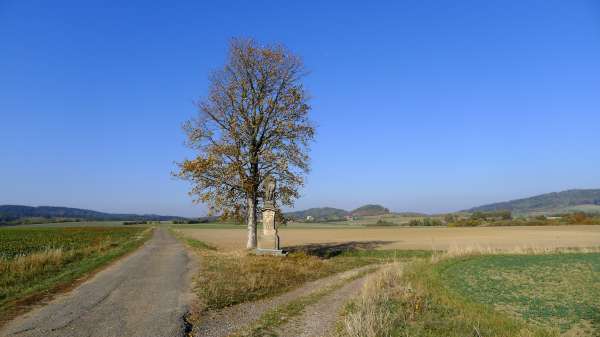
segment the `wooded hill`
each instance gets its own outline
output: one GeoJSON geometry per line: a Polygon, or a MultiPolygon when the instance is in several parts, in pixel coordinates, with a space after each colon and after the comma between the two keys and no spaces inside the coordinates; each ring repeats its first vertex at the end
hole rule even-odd
{"type": "Polygon", "coordinates": [[[543,214],[547,215],[577,212],[594,213],[600,213],[600,189],[575,189],[559,192],[549,193],[531,197],[490,204],[472,208],[467,212],[485,212],[503,210],[511,211],[515,215],[526,215],[543,214]]]}
{"type": "Polygon", "coordinates": [[[312,208],[304,210],[286,213],[285,216],[291,219],[304,220],[310,216],[316,221],[329,221],[342,220],[350,216],[354,216],[358,217],[363,216],[369,216],[386,214],[390,213],[388,209],[380,205],[373,205],[365,205],[351,211],[330,207],[312,208]]]}
{"type": "Polygon", "coordinates": [[[0,205],[0,224],[16,224],[26,222],[26,219],[31,219],[31,222],[40,222],[34,219],[42,220],[46,219],[53,220],[57,219],[71,221],[77,220],[92,221],[169,221],[183,218],[182,217],[170,216],[166,216],[151,214],[140,215],[136,214],[123,214],[107,213],[84,209],[63,207],[43,206],[34,207],[18,205],[0,205]]]}

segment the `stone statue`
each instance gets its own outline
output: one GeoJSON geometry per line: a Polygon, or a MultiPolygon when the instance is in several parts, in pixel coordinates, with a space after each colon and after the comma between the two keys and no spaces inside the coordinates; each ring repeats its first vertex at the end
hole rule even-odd
{"type": "Polygon", "coordinates": [[[265,179],[263,183],[264,189],[264,207],[267,208],[274,208],[274,197],[276,186],[276,182],[274,178],[270,175],[268,175],[265,179]]]}
{"type": "Polygon", "coordinates": [[[280,249],[280,245],[278,231],[275,221],[275,215],[277,210],[274,199],[275,195],[276,183],[275,179],[271,175],[267,176],[263,182],[264,194],[263,198],[264,202],[262,213],[262,219],[263,231],[259,241],[259,246],[256,252],[260,254],[283,255],[287,254],[280,249]]]}

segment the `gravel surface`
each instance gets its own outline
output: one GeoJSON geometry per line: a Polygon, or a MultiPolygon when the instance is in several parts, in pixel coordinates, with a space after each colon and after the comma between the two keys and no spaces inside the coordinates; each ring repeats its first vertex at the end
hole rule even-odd
{"type": "MultiPolygon", "coordinates": [[[[193,335],[199,337],[218,337],[227,336],[237,331],[256,320],[266,311],[278,305],[284,304],[299,297],[308,295],[316,291],[337,283],[342,279],[350,277],[367,269],[372,268],[372,266],[366,266],[341,273],[314,281],[308,282],[299,288],[275,297],[267,299],[244,303],[226,308],[218,311],[214,311],[203,314],[200,322],[195,322],[195,326],[193,335]]],[[[281,335],[284,336],[295,336],[293,335],[281,335]]],[[[334,314],[338,314],[336,310],[334,314]]]]}
{"type": "Polygon", "coordinates": [[[276,330],[277,336],[312,337],[322,337],[331,336],[335,329],[335,325],[339,317],[339,314],[343,306],[354,296],[359,293],[368,276],[367,275],[352,281],[324,297],[316,303],[306,307],[302,315],[293,318],[285,324],[276,330]]]}
{"type": "Polygon", "coordinates": [[[99,336],[103,337],[122,336],[183,336],[186,328],[183,318],[188,309],[188,304],[192,299],[190,287],[191,277],[196,267],[181,244],[164,228],[159,228],[154,231],[153,237],[135,252],[111,265],[69,293],[57,297],[46,305],[30,312],[8,323],[0,333],[0,336],[99,336]]]}

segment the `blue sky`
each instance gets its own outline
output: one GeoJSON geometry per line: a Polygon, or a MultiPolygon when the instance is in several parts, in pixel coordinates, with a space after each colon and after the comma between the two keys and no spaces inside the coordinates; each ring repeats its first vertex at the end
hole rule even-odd
{"type": "Polygon", "coordinates": [[[193,154],[183,146],[181,123],[197,114],[192,102],[206,95],[209,72],[223,65],[230,37],[252,37],[264,43],[280,42],[303,57],[310,74],[304,81],[313,98],[312,120],[319,126],[312,153],[312,170],[295,208],[330,206],[350,209],[365,203],[380,203],[396,211],[439,212],[457,210],[485,203],[571,188],[600,188],[600,3],[594,0],[434,1],[338,2],[226,1],[56,1],[0,0],[0,204],[57,205],[118,212],[160,213],[191,216],[204,214],[204,206],[191,204],[188,183],[171,178],[173,163],[193,154]]]}

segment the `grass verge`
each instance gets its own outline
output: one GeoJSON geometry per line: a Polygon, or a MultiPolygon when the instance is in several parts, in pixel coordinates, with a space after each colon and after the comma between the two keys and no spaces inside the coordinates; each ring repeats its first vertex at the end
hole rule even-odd
{"type": "Polygon", "coordinates": [[[0,231],[0,246],[4,255],[0,258],[0,326],[22,313],[26,311],[34,304],[55,294],[68,289],[111,261],[137,248],[150,237],[151,229],[137,228],[106,228],[77,229],[71,228],[52,228],[4,229],[0,231]]]}
{"type": "Polygon", "coordinates": [[[272,256],[257,256],[246,251],[220,251],[209,245],[197,240],[181,236],[177,231],[173,230],[174,234],[200,255],[202,262],[196,281],[195,291],[201,301],[200,310],[214,310],[240,303],[256,300],[276,295],[290,290],[308,281],[314,280],[340,272],[372,264],[425,257],[431,254],[423,251],[346,251],[326,259],[304,253],[293,253],[284,258],[272,256]]]}

